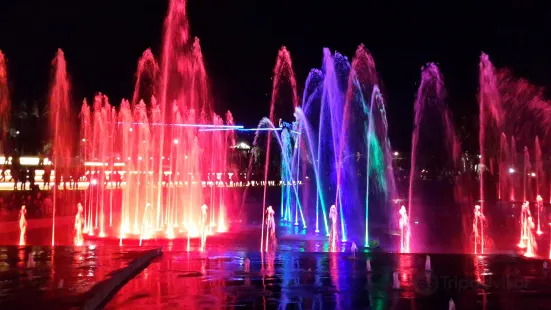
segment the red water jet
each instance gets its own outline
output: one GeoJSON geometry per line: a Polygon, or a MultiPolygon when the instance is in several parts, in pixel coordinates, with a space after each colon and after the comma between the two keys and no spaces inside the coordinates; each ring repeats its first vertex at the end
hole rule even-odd
{"type": "MultiPolygon", "coordinates": [[[[71,110],[70,93],[70,86],[67,74],[66,63],[62,49],[58,49],[56,56],[52,62],[53,68],[53,76],[50,93],[49,103],[50,109],[49,113],[50,133],[50,137],[52,145],[52,161],[54,165],[55,173],[67,177],[72,157],[73,135],[74,132],[72,124],[74,117],[71,110]]],[[[52,239],[52,247],[55,243],[55,227],[56,205],[56,194],[58,189],[56,184],[53,191],[52,239]]]]}

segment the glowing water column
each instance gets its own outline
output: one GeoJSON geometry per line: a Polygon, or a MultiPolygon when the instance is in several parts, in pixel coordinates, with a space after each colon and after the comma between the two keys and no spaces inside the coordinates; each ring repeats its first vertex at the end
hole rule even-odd
{"type": "MultiPolygon", "coordinates": [[[[281,131],[281,143],[282,141],[281,150],[281,178],[283,182],[283,186],[281,188],[281,211],[283,216],[283,220],[288,222],[292,222],[293,217],[291,208],[292,200],[291,191],[292,177],[292,173],[289,160],[284,160],[292,157],[292,136],[287,128],[283,128],[281,131]]],[[[298,220],[295,215],[295,225],[298,225],[298,220]]],[[[281,119],[280,121],[280,127],[281,125],[281,119]]]]}
{"type": "Polygon", "coordinates": [[[266,234],[265,251],[268,252],[269,250],[269,244],[270,244],[269,240],[271,239],[274,244],[275,242],[275,220],[274,218],[275,212],[272,207],[273,206],[269,206],[266,210],[266,234]]]}
{"type": "Polygon", "coordinates": [[[332,252],[336,252],[336,244],[338,232],[337,227],[338,214],[337,209],[335,205],[332,205],[330,209],[329,216],[329,217],[331,221],[331,226],[329,240],[329,251],[332,252]]]}
{"type": "Polygon", "coordinates": [[[482,212],[480,205],[476,205],[474,209],[473,229],[474,241],[474,254],[484,254],[484,230],[483,228],[485,220],[485,216],[482,212]]]}
{"type": "Polygon", "coordinates": [[[146,204],[143,215],[142,226],[140,237],[139,245],[141,246],[144,239],[149,239],[152,237],[153,233],[153,209],[151,204],[150,203],[146,203],[146,204]]]}
{"type": "Polygon", "coordinates": [[[527,225],[528,227],[527,232],[527,236],[526,251],[524,255],[524,256],[529,257],[534,257],[535,255],[535,251],[537,247],[536,241],[535,240],[535,236],[533,230],[535,227],[532,216],[528,216],[527,221],[527,225]]]}
{"type": "Polygon", "coordinates": [[[299,122],[287,123],[280,119],[279,128],[275,128],[280,130],[280,135],[276,137],[281,146],[281,176],[282,180],[281,205],[283,220],[292,223],[294,218],[294,225],[298,226],[300,217],[303,228],[307,228],[299,197],[297,186],[300,174],[300,149],[299,145],[300,141],[299,122]],[[291,208],[294,207],[294,212],[291,208]]]}
{"type": "Polygon", "coordinates": [[[537,232],[535,232],[539,235],[540,235],[544,232],[541,231],[540,220],[540,213],[543,206],[543,200],[541,196],[539,195],[537,195],[537,205],[536,203],[537,211],[537,232]]]}
{"type": "Polygon", "coordinates": [[[23,205],[20,210],[19,215],[19,222],[20,232],[19,245],[23,246],[24,245],[27,243],[25,241],[27,224],[26,217],[26,209],[25,205],[23,205]]]}
{"type": "Polygon", "coordinates": [[[206,242],[208,230],[209,228],[207,223],[208,219],[208,215],[207,210],[208,208],[206,204],[203,204],[201,208],[201,251],[204,251],[206,246],[206,242]]]}
{"type": "Polygon", "coordinates": [[[411,235],[410,231],[409,220],[405,206],[402,205],[399,212],[400,216],[399,223],[399,225],[401,232],[400,253],[410,253],[410,241],[411,235]]]}
{"type": "Polygon", "coordinates": [[[529,232],[528,220],[529,216],[531,218],[528,201],[524,202],[521,209],[520,222],[520,240],[518,244],[519,249],[520,248],[525,248],[527,247],[528,239],[528,230],[529,232]]]}
{"type": "Polygon", "coordinates": [[[74,229],[75,229],[74,245],[77,246],[82,246],[83,244],[83,231],[84,225],[83,206],[79,203],[78,202],[77,209],[77,213],[75,217],[74,229]]]}

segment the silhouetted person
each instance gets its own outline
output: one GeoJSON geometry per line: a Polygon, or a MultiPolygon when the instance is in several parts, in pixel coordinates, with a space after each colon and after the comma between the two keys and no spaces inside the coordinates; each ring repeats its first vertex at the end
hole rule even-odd
{"type": "Polygon", "coordinates": [[[22,170],[18,162],[18,160],[14,158],[14,159],[12,162],[10,171],[11,179],[13,180],[14,184],[14,190],[18,190],[18,182],[21,180],[22,170]]]}
{"type": "Polygon", "coordinates": [[[26,184],[28,177],[28,173],[26,169],[20,169],[19,172],[21,184],[21,190],[25,190],[26,188],[26,184]]]}
{"type": "Polygon", "coordinates": [[[52,166],[45,166],[43,176],[42,175],[43,183],[43,189],[48,188],[50,188],[51,167],[52,166]]]}
{"type": "Polygon", "coordinates": [[[35,181],[35,170],[36,169],[32,168],[28,170],[30,171],[29,172],[28,177],[29,175],[30,189],[32,190],[34,189],[35,181]]]}
{"type": "Polygon", "coordinates": [[[11,162],[11,168],[10,170],[11,180],[15,181],[14,182],[14,189],[17,190],[17,184],[20,177],[21,171],[20,173],[21,167],[19,160],[19,157],[14,157],[11,162]]]}

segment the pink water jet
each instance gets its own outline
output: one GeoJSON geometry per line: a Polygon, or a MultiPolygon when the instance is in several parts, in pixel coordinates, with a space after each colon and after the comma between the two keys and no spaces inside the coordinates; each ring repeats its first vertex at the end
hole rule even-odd
{"type": "Polygon", "coordinates": [[[150,203],[146,203],[145,208],[143,214],[143,218],[141,222],[140,235],[140,246],[142,245],[142,241],[151,239],[154,233],[154,222],[152,206],[150,203]]]}
{"type": "MultiPolygon", "coordinates": [[[[66,177],[69,176],[69,169],[72,158],[72,149],[74,144],[73,135],[73,123],[74,117],[72,113],[70,97],[70,87],[68,78],[65,58],[62,50],[58,49],[56,56],[53,61],[53,76],[49,99],[50,109],[49,113],[50,135],[52,146],[52,160],[55,170],[56,178],[60,177],[59,174],[66,177]]],[[[56,185],[53,190],[52,238],[52,246],[55,245],[55,225],[57,197],[58,186],[56,185]]]]}
{"type": "Polygon", "coordinates": [[[82,246],[84,242],[83,234],[84,222],[84,217],[83,215],[84,211],[83,207],[79,202],[77,205],[77,213],[75,217],[74,228],[74,234],[75,232],[74,241],[74,245],[77,246],[82,246]]]}
{"type": "MultiPolygon", "coordinates": [[[[416,208],[415,204],[419,204],[415,196],[416,192],[415,185],[421,173],[424,169],[421,159],[426,161],[430,154],[434,153],[434,149],[427,150],[422,148],[428,148],[428,144],[425,140],[431,138],[430,136],[436,132],[441,133],[444,142],[438,141],[439,144],[443,146],[446,159],[441,163],[446,165],[446,168],[456,169],[458,165],[460,153],[459,143],[449,109],[445,103],[446,94],[443,79],[439,69],[435,64],[429,63],[422,69],[421,80],[416,96],[414,106],[414,124],[412,136],[409,183],[408,192],[408,202],[407,215],[411,218],[417,219],[425,217],[421,208],[416,208]],[[427,117],[433,110],[440,118],[435,119],[427,117]],[[435,125],[441,125],[437,130],[428,130],[428,126],[433,126],[435,125]]],[[[409,245],[408,250],[416,246],[417,242],[424,239],[417,230],[415,231],[410,231],[411,237],[416,243],[409,245]]],[[[434,141],[429,146],[434,147],[434,141]]]]}
{"type": "Polygon", "coordinates": [[[22,246],[26,245],[26,232],[27,226],[26,213],[27,213],[25,205],[23,205],[20,210],[19,213],[19,226],[20,230],[19,245],[22,246]]]}
{"type": "Polygon", "coordinates": [[[518,244],[519,249],[520,248],[525,248],[528,246],[529,238],[529,232],[530,228],[528,218],[531,218],[531,215],[529,207],[529,204],[526,200],[522,205],[521,209],[520,222],[520,240],[518,244]]]}
{"type": "Polygon", "coordinates": [[[511,173],[509,171],[510,159],[508,142],[507,141],[507,136],[502,132],[500,142],[500,149],[498,167],[498,173],[499,177],[498,186],[498,200],[504,199],[506,191],[508,185],[511,186],[510,182],[508,182],[511,173]]]}
{"type": "Polygon", "coordinates": [[[537,229],[536,233],[539,235],[543,234],[540,224],[540,214],[541,210],[543,207],[543,199],[539,194],[536,198],[537,217],[537,229]]]}
{"type": "Polygon", "coordinates": [[[159,70],[159,66],[155,57],[150,49],[146,49],[138,61],[138,64],[136,74],[136,80],[133,94],[131,104],[136,105],[143,98],[152,98],[156,96],[157,86],[155,82],[158,80],[159,70]]]}
{"type": "Polygon", "coordinates": [[[526,249],[524,256],[529,257],[534,257],[535,255],[535,251],[537,248],[537,244],[535,238],[534,232],[533,231],[535,227],[535,225],[531,216],[528,216],[526,223],[527,227],[526,249]]]}
{"type": "Polygon", "coordinates": [[[135,86],[131,101],[123,100],[118,109],[111,105],[106,95],[96,94],[91,106],[84,100],[80,115],[80,156],[94,163],[92,170],[87,176],[91,189],[86,192],[84,208],[84,231],[89,235],[96,235],[100,237],[117,236],[120,245],[128,238],[143,240],[154,238],[174,239],[180,236],[189,238],[200,238],[205,234],[222,233],[229,230],[227,206],[233,206],[232,197],[225,190],[236,174],[228,159],[230,146],[235,145],[235,133],[231,131],[206,131],[200,129],[211,126],[233,126],[234,122],[231,113],[227,112],[224,119],[213,112],[209,84],[198,39],[190,40],[185,0],[172,0],[165,21],[163,48],[159,66],[150,50],[146,50],[138,61],[135,86]],[[205,215],[201,208],[204,203],[210,205],[205,215]]]}
{"type": "Polygon", "coordinates": [[[337,250],[337,245],[338,231],[337,227],[338,219],[338,214],[337,209],[335,205],[330,206],[329,218],[331,221],[331,225],[329,237],[329,252],[336,252],[337,250]]]}
{"type": "Polygon", "coordinates": [[[510,154],[511,160],[510,159],[511,165],[509,168],[510,184],[510,201],[515,201],[516,197],[515,193],[516,185],[516,179],[515,177],[516,171],[515,167],[516,163],[516,143],[513,136],[512,138],[511,136],[511,142],[510,146],[511,146],[510,154]]]}
{"type": "Polygon", "coordinates": [[[402,205],[399,211],[400,218],[399,219],[399,225],[401,234],[400,241],[400,252],[403,253],[410,253],[410,241],[411,235],[410,231],[409,220],[405,206],[402,205]]]}
{"type": "Polygon", "coordinates": [[[523,201],[528,201],[528,193],[527,193],[529,185],[529,178],[528,178],[531,174],[530,172],[531,168],[530,157],[528,147],[524,146],[524,158],[523,189],[523,201]]]}
{"type": "Polygon", "coordinates": [[[8,83],[7,66],[6,68],[7,62],[5,56],[0,49],[0,116],[1,144],[2,152],[4,149],[5,141],[9,125],[9,121],[11,105],[10,98],[8,83]]]}
{"type": "MultiPolygon", "coordinates": [[[[480,85],[478,97],[479,105],[479,156],[480,160],[479,165],[479,184],[480,212],[484,214],[487,190],[486,178],[487,174],[492,172],[488,168],[488,164],[492,155],[491,150],[492,146],[497,144],[496,140],[503,131],[500,131],[503,113],[502,112],[498,82],[496,78],[495,70],[487,55],[483,53],[480,58],[479,73],[479,83],[480,85]]],[[[484,226],[481,226],[480,234],[484,237],[484,226]]]]}
{"type": "Polygon", "coordinates": [[[476,205],[474,209],[473,231],[474,239],[474,254],[484,254],[485,246],[485,236],[483,235],[484,231],[483,227],[485,223],[485,217],[481,210],[480,205],[476,205]]]}
{"type": "MultiPolygon", "coordinates": [[[[284,117],[283,113],[276,113],[276,105],[281,106],[278,102],[282,99],[280,98],[282,86],[287,83],[290,88],[292,96],[291,101],[293,105],[293,111],[299,104],[299,99],[297,93],[296,81],[290,53],[284,46],[278,52],[276,63],[273,70],[272,89],[270,104],[269,120],[272,124],[276,124],[276,119],[284,117]]],[[[263,200],[262,209],[266,207],[268,173],[269,169],[272,131],[268,131],[267,135],[265,163],[263,200]]],[[[261,241],[260,250],[263,251],[265,214],[263,211],[261,241]]]]}
{"type": "Polygon", "coordinates": [[[276,240],[275,229],[275,212],[272,207],[273,206],[269,206],[266,210],[266,233],[265,248],[265,252],[270,252],[269,249],[269,245],[272,244],[272,247],[274,251],[275,249],[276,240]]]}
{"type": "Polygon", "coordinates": [[[206,241],[208,233],[208,218],[207,209],[208,209],[207,205],[203,204],[201,208],[201,247],[200,245],[201,251],[204,251],[206,246],[206,241]]]}

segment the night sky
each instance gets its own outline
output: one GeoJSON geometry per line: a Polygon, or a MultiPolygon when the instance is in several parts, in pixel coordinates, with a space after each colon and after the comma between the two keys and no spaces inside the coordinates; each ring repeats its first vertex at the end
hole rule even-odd
{"type": "MultiPolygon", "coordinates": [[[[188,0],[188,9],[192,35],[199,36],[218,112],[231,110],[238,124],[255,126],[269,111],[270,80],[278,49],[284,44],[291,51],[300,92],[309,69],[321,66],[322,47],[328,47],[351,57],[359,44],[363,42],[373,55],[387,94],[391,140],[397,149],[409,147],[411,133],[413,103],[422,65],[430,61],[438,63],[445,79],[450,98],[449,103],[458,124],[465,117],[476,117],[476,96],[478,77],[478,59],[482,51],[487,52],[497,67],[509,67],[516,75],[525,77],[537,85],[546,86],[551,82],[551,10],[549,5],[537,7],[530,1],[503,1],[499,2],[469,1],[316,1],[188,0]]],[[[50,63],[58,47],[64,49],[73,85],[73,96],[76,108],[84,97],[90,98],[98,91],[108,94],[113,104],[131,96],[137,59],[150,46],[158,57],[161,46],[162,27],[167,8],[166,0],[97,0],[93,1],[41,0],[0,1],[0,48],[6,54],[14,106],[25,99],[29,104],[35,101],[44,102],[47,94],[50,63]]]]}

